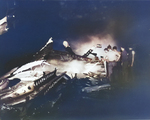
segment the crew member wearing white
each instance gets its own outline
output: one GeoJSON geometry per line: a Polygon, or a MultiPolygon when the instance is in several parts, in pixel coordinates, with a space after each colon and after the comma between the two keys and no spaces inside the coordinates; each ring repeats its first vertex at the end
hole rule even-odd
{"type": "Polygon", "coordinates": [[[112,70],[115,65],[116,67],[116,62],[119,61],[120,57],[120,54],[117,52],[112,50],[110,45],[106,48],[108,49],[108,53],[106,54],[105,59],[108,63],[108,77],[110,78],[111,75],[113,71],[112,70]]]}

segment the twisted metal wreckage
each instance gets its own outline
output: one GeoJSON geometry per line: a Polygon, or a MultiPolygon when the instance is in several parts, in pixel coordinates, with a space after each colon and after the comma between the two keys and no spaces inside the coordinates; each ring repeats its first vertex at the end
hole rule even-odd
{"type": "Polygon", "coordinates": [[[0,35],[1,35],[9,31],[9,30],[14,24],[15,19],[15,15],[11,14],[6,16],[0,20],[0,35]]]}
{"type": "MultiPolygon", "coordinates": [[[[105,78],[107,74],[106,65],[106,63],[102,61],[94,59],[95,60],[93,60],[87,56],[90,54],[92,54],[96,56],[96,54],[92,52],[91,48],[87,53],[82,56],[74,54],[68,43],[64,40],[64,47],[65,45],[67,51],[61,51],[53,50],[53,42],[51,37],[49,40],[43,48],[33,56],[34,60],[20,67],[12,69],[12,70],[0,78],[0,101],[1,105],[5,104],[9,106],[13,106],[28,102],[37,97],[41,95],[44,95],[49,91],[56,85],[63,81],[65,82],[69,81],[75,77],[77,77],[75,72],[69,73],[71,71],[67,71],[67,66],[65,66],[69,64],[73,61],[76,61],[78,65],[78,63],[82,62],[86,68],[86,70],[81,73],[76,73],[78,74],[82,74],[82,77],[87,77],[97,79],[105,78]],[[11,87],[9,87],[9,81],[14,80],[14,79],[18,79],[21,81],[15,85],[11,87]],[[95,70],[92,73],[91,69],[95,70]],[[73,78],[73,74],[75,75],[73,78]],[[96,69],[94,68],[97,67],[96,69]]],[[[99,88],[106,88],[111,86],[108,84],[103,85],[99,86],[99,88]]],[[[99,45],[96,47],[100,47],[99,45]]]]}

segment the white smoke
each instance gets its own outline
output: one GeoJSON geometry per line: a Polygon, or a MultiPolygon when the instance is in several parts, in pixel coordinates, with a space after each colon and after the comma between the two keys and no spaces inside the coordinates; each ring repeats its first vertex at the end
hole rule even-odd
{"type": "Polygon", "coordinates": [[[78,77],[81,78],[82,77],[83,78],[84,77],[83,74],[85,70],[85,61],[81,61],[75,60],[67,62],[62,62],[58,60],[54,60],[52,61],[48,61],[50,64],[56,66],[56,68],[58,72],[58,74],[63,72],[66,71],[67,71],[67,75],[71,76],[69,77],[74,77],[77,72],[78,77]]]}
{"type": "Polygon", "coordinates": [[[58,73],[63,73],[61,72],[67,71],[67,72],[66,74],[72,78],[76,76],[74,75],[77,74],[77,77],[80,78],[85,78],[86,76],[85,77],[84,73],[89,74],[87,73],[92,72],[98,74],[98,71],[101,71],[101,67],[96,65],[98,64],[98,62],[96,63],[88,63],[84,61],[72,60],[74,61],[66,62],[62,62],[58,65],[56,66],[58,71],[58,73]]]}
{"type": "Polygon", "coordinates": [[[83,74],[85,70],[85,63],[82,61],[81,61],[74,60],[64,65],[64,69],[66,70],[68,75],[74,77],[77,72],[78,77],[82,78],[81,77],[83,78],[84,77],[83,74]]]}
{"type": "Polygon", "coordinates": [[[98,57],[103,56],[104,52],[104,48],[105,48],[109,45],[111,45],[113,48],[113,46],[117,46],[117,44],[113,38],[110,34],[106,34],[108,35],[101,36],[97,35],[93,36],[86,36],[85,38],[81,38],[72,42],[73,48],[76,48],[72,50],[76,52],[74,53],[81,55],[85,54],[88,50],[92,48],[93,49],[93,53],[97,53],[97,55],[98,57]],[[102,48],[98,48],[94,47],[98,44],[101,44],[102,46],[102,48]]]}
{"type": "MultiPolygon", "coordinates": [[[[90,36],[83,38],[81,38],[77,40],[73,40],[73,41],[69,43],[73,50],[76,54],[81,55],[85,54],[89,49],[94,48],[93,51],[93,53],[97,53],[97,55],[100,59],[100,56],[103,56],[104,52],[104,47],[105,49],[108,45],[115,46],[116,46],[116,44],[112,37],[109,34],[102,37],[98,36],[90,36]],[[98,44],[101,44],[102,46],[102,48],[98,48],[94,47],[98,44]],[[88,39],[88,41],[85,40],[88,39]]],[[[82,73],[94,72],[95,73],[101,69],[100,66],[97,66],[97,63],[88,63],[85,61],[81,61],[75,60],[68,62],[62,62],[58,60],[54,60],[52,64],[57,66],[58,72],[63,73],[61,72],[67,71],[67,73],[70,77],[74,77],[77,72],[77,78],[83,78],[86,76],[82,73]]],[[[93,54],[87,57],[94,58],[93,54]]]]}

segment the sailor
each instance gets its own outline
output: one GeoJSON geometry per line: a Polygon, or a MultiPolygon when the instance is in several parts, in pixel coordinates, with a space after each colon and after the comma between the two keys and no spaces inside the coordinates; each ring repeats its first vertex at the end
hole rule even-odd
{"type": "Polygon", "coordinates": [[[112,50],[110,45],[106,48],[108,49],[108,53],[106,54],[105,58],[108,63],[108,77],[110,78],[113,71],[112,71],[114,66],[116,66],[116,62],[119,60],[120,56],[120,54],[116,52],[115,52],[112,50]]]}
{"type": "Polygon", "coordinates": [[[76,55],[75,54],[69,45],[67,41],[64,41],[63,44],[67,52],[68,52],[72,55],[76,55]]]}
{"type": "Polygon", "coordinates": [[[111,49],[111,46],[109,46],[107,47],[108,51],[105,57],[105,58],[108,62],[112,62],[112,61],[116,62],[120,59],[120,55],[118,51],[117,53],[117,49],[116,51],[117,47],[114,47],[114,50],[111,49]]]}
{"type": "Polygon", "coordinates": [[[129,81],[133,81],[134,80],[134,76],[133,67],[134,63],[135,51],[134,52],[133,48],[129,47],[128,56],[128,73],[129,77],[128,78],[129,81]]]}
{"type": "Polygon", "coordinates": [[[128,62],[128,54],[126,50],[124,49],[126,48],[121,47],[121,65],[123,66],[127,66],[128,62]]]}
{"type": "Polygon", "coordinates": [[[108,51],[108,49],[106,47],[104,50],[104,53],[102,57],[101,56],[102,60],[102,61],[106,61],[107,59],[106,58],[108,51]]]}
{"type": "Polygon", "coordinates": [[[111,45],[108,45],[107,47],[108,51],[111,51],[112,50],[111,45]]]}
{"type": "Polygon", "coordinates": [[[128,65],[129,67],[133,67],[134,62],[134,58],[135,52],[133,49],[134,48],[129,47],[128,58],[128,65]]]}
{"type": "MultiPolygon", "coordinates": [[[[108,73],[108,62],[107,62],[107,53],[108,53],[108,49],[106,48],[104,49],[104,53],[103,56],[101,57],[101,59],[103,63],[105,62],[105,64],[106,65],[105,68],[106,68],[106,73],[108,73]],[[105,61],[106,61],[106,62],[105,61]]],[[[107,75],[108,76],[108,74],[107,75]]]]}
{"type": "Polygon", "coordinates": [[[112,78],[113,82],[121,83],[119,82],[121,81],[117,81],[121,79],[119,79],[121,72],[121,62],[120,61],[121,53],[118,51],[116,46],[113,46],[113,50],[116,54],[116,64],[113,68],[113,73],[112,78]]]}
{"type": "Polygon", "coordinates": [[[125,82],[126,81],[128,80],[128,54],[126,50],[124,49],[126,48],[121,47],[121,60],[122,72],[122,76],[125,82]]]}
{"type": "Polygon", "coordinates": [[[116,61],[117,63],[120,59],[121,54],[120,56],[121,53],[118,51],[117,52],[117,47],[115,46],[114,45],[113,50],[116,54],[116,61]]]}

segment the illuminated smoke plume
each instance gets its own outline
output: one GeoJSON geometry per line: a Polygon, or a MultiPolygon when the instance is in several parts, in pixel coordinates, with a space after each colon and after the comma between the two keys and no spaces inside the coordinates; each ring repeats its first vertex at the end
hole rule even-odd
{"type": "MultiPolygon", "coordinates": [[[[84,55],[88,50],[92,48],[93,49],[93,53],[97,53],[97,55],[99,58],[100,60],[100,56],[103,56],[104,54],[104,48],[105,48],[109,45],[113,46],[112,47],[117,45],[117,43],[115,42],[110,34],[106,34],[108,35],[99,36],[101,35],[89,36],[83,37],[77,40],[73,40],[71,41],[73,42],[69,43],[75,53],[79,55],[84,55]],[[96,48],[97,44],[101,44],[102,46],[102,48],[96,48]]],[[[72,60],[74,61],[66,62],[62,62],[58,60],[54,60],[52,64],[57,66],[58,72],[62,72],[67,71],[67,73],[70,77],[74,77],[76,72],[79,78],[81,78],[85,77],[83,73],[85,73],[92,72],[97,73],[98,70],[100,70],[100,66],[98,66],[95,64],[88,63],[84,61],[72,60]]],[[[87,56],[93,59],[94,59],[94,56],[92,55],[87,56]]]]}
{"type": "Polygon", "coordinates": [[[67,74],[72,77],[76,76],[75,75],[76,72],[77,74],[77,75],[80,79],[82,77],[83,79],[84,75],[83,74],[85,70],[85,63],[82,61],[73,60],[73,61],[63,64],[63,67],[60,69],[65,69],[63,70],[67,71],[67,74]]]}
{"type": "Polygon", "coordinates": [[[84,73],[89,74],[87,73],[92,72],[98,74],[99,74],[98,71],[101,70],[100,66],[97,66],[97,63],[92,63],[94,64],[88,63],[84,61],[72,60],[74,61],[68,62],[64,62],[58,65],[60,66],[57,66],[58,72],[63,73],[61,72],[67,71],[67,75],[71,76],[69,77],[74,77],[77,72],[77,77],[80,78],[85,78],[86,76],[85,77],[84,73]]]}
{"type": "Polygon", "coordinates": [[[110,34],[106,34],[108,35],[99,36],[101,35],[89,36],[88,36],[78,39],[79,40],[75,40],[70,44],[73,45],[74,51],[76,54],[82,55],[88,51],[89,49],[93,49],[94,50],[93,53],[97,53],[97,55],[98,57],[103,56],[104,52],[104,48],[105,48],[109,45],[111,45],[113,48],[113,46],[117,46],[117,43],[116,42],[110,34]],[[94,47],[98,44],[101,44],[102,46],[102,48],[98,48],[94,47]]]}
{"type": "Polygon", "coordinates": [[[79,78],[83,77],[81,78],[86,77],[82,74],[84,73],[86,69],[85,67],[85,63],[86,62],[82,61],[75,60],[67,62],[63,62],[59,60],[57,60],[53,59],[55,60],[50,60],[48,61],[51,65],[52,70],[55,66],[58,72],[59,73],[63,73],[61,72],[67,71],[67,75],[71,76],[69,77],[74,77],[77,72],[77,74],[79,78]]]}

